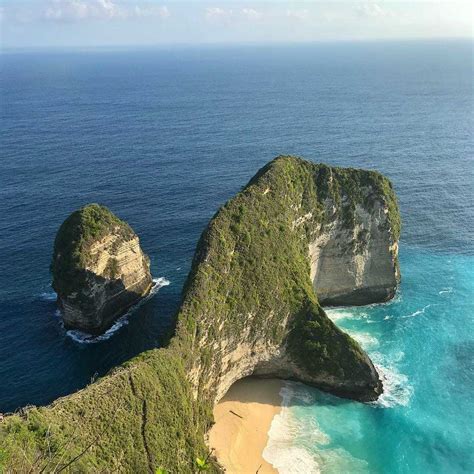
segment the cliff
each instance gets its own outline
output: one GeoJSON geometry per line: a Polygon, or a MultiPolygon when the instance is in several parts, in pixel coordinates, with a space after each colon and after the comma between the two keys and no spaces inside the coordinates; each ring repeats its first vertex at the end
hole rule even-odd
{"type": "MultiPolygon", "coordinates": [[[[398,239],[400,231],[400,222],[396,200],[389,181],[377,173],[350,169],[330,168],[320,165],[317,180],[319,189],[324,189],[325,183],[329,184],[327,189],[328,197],[322,200],[324,222],[315,225],[309,237],[309,249],[311,268],[311,279],[319,301],[323,305],[363,305],[386,301],[394,297],[400,278],[398,263],[398,239]]],[[[310,210],[302,219],[305,220],[314,218],[310,210]]]]}
{"type": "Polygon", "coordinates": [[[61,308],[65,327],[79,329],[91,334],[100,334],[110,327],[116,318],[122,314],[134,303],[149,292],[152,285],[148,258],[141,250],[138,237],[128,225],[119,219],[105,207],[97,204],[89,204],[69,216],[61,226],[56,236],[51,267],[53,278],[53,287],[58,295],[58,301],[61,308]]]}
{"type": "Polygon", "coordinates": [[[382,385],[373,364],[357,343],[330,322],[318,301],[317,292],[321,287],[326,301],[347,302],[383,301],[392,296],[399,278],[397,256],[400,221],[394,192],[388,180],[378,173],[317,165],[294,157],[279,157],[260,170],[243,191],[223,206],[213,218],[198,243],[191,271],[183,291],[183,301],[176,317],[175,333],[166,349],[157,349],[144,353],[84,390],[56,402],[50,407],[29,410],[22,416],[10,417],[0,430],[0,437],[8,446],[5,458],[10,465],[45,453],[46,435],[54,438],[57,453],[66,452],[62,462],[80,455],[74,462],[75,469],[104,469],[147,472],[161,466],[172,472],[193,472],[195,458],[205,456],[204,435],[212,423],[212,406],[236,380],[251,374],[297,379],[341,396],[363,401],[375,400],[382,391],[382,385]],[[81,430],[73,447],[66,444],[80,423],[81,430]],[[330,264],[331,252],[344,268],[330,264]],[[351,276],[339,281],[345,270],[351,276]]]}

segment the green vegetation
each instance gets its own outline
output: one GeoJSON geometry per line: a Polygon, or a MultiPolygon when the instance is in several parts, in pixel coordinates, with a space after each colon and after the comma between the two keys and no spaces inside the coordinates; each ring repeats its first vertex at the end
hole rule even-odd
{"type": "Polygon", "coordinates": [[[77,459],[65,472],[118,472],[126,468],[127,472],[154,472],[158,466],[168,472],[192,473],[196,470],[195,459],[207,450],[202,436],[209,426],[209,414],[204,411],[204,405],[194,402],[190,385],[186,379],[182,361],[170,350],[159,349],[142,355],[81,391],[68,397],[59,400],[48,408],[32,408],[22,415],[10,416],[0,427],[0,441],[4,454],[2,461],[5,469],[15,467],[16,472],[58,472],[73,460],[77,459]]]}
{"type": "MultiPolygon", "coordinates": [[[[348,224],[352,221],[356,204],[380,199],[388,208],[389,222],[393,235],[398,238],[400,226],[396,199],[389,181],[378,173],[334,168],[310,163],[294,157],[279,157],[262,168],[243,190],[218,211],[202,235],[197,247],[192,268],[184,289],[182,305],[176,317],[175,333],[166,349],[156,349],[142,354],[80,392],[59,400],[49,407],[29,409],[24,414],[8,417],[0,426],[0,467],[25,466],[25,471],[35,472],[55,464],[67,471],[76,472],[106,471],[191,473],[200,470],[218,471],[218,466],[205,453],[204,435],[212,423],[212,408],[220,378],[229,366],[224,365],[221,342],[225,341],[225,350],[264,342],[268,346],[284,346],[295,363],[309,374],[325,374],[349,386],[362,381],[368,391],[376,387],[369,360],[357,343],[337,328],[327,317],[319,305],[311,283],[308,256],[308,242],[320,226],[330,221],[324,202],[329,198],[348,224]]],[[[78,248],[77,259],[83,258],[80,250],[92,235],[96,236],[117,221],[103,221],[103,208],[94,205],[84,218],[84,210],[61,227],[55,247],[59,259],[63,249],[70,244],[78,248]]],[[[66,264],[70,285],[74,285],[76,261],[66,264]]],[[[52,273],[63,271],[57,266],[52,273]]]]}
{"type": "Polygon", "coordinates": [[[87,273],[83,270],[90,258],[88,250],[92,242],[96,241],[112,232],[120,234],[125,241],[133,238],[134,233],[127,223],[119,219],[107,208],[98,204],[90,204],[72,213],[61,226],[55,239],[53,257],[51,268],[53,279],[53,287],[57,293],[70,294],[84,287],[84,280],[87,273]]]}

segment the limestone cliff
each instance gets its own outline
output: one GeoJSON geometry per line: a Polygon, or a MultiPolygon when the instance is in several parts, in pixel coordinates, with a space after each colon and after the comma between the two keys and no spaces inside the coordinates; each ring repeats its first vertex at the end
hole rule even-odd
{"type": "Polygon", "coordinates": [[[105,207],[92,203],[71,214],[61,226],[56,237],[52,262],[53,286],[58,295],[58,301],[61,308],[65,327],[79,329],[92,334],[100,334],[110,327],[114,320],[123,313],[134,303],[150,291],[152,280],[149,269],[149,259],[141,250],[138,237],[129,226],[114,215],[105,207]]]}
{"type": "Polygon", "coordinates": [[[22,418],[10,417],[0,428],[0,438],[7,446],[7,466],[30,459],[38,465],[38,452],[51,457],[51,445],[56,447],[53,454],[65,461],[74,460],[76,471],[152,472],[160,466],[171,472],[194,472],[194,458],[205,456],[204,435],[212,423],[212,406],[236,380],[251,374],[297,379],[338,395],[364,401],[376,399],[382,391],[382,384],[371,361],[358,344],[331,322],[320,305],[317,294],[320,288],[325,302],[384,301],[393,295],[399,276],[396,252],[400,223],[395,195],[389,181],[378,173],[318,165],[293,157],[279,157],[260,170],[244,189],[217,212],[203,233],[196,251],[191,271],[183,291],[183,300],[177,315],[174,334],[167,347],[146,352],[85,389],[46,408],[29,410],[22,418]],[[72,447],[62,448],[79,424],[82,431],[72,447]],[[331,265],[330,254],[335,254],[337,265],[331,265]],[[345,272],[355,276],[338,281],[345,272]]]}
{"type": "MultiPolygon", "coordinates": [[[[397,256],[398,252],[399,219],[393,194],[388,181],[379,175],[362,171],[320,167],[319,173],[334,188],[346,181],[350,177],[358,177],[357,190],[358,196],[349,197],[344,191],[339,196],[336,189],[332,190],[322,204],[326,222],[315,225],[309,237],[309,250],[311,266],[311,279],[320,303],[324,305],[362,305],[385,301],[393,297],[400,279],[397,256]]],[[[309,221],[313,217],[311,212],[302,218],[309,221]]]]}
{"type": "Polygon", "coordinates": [[[356,342],[340,330],[329,320],[318,302],[319,290],[323,301],[340,304],[385,301],[394,294],[398,280],[397,246],[400,223],[396,201],[390,182],[379,173],[359,170],[334,168],[291,157],[280,157],[262,169],[250,182],[248,186],[217,213],[201,238],[178,319],[179,329],[185,324],[188,339],[190,327],[192,348],[201,355],[192,359],[191,380],[197,393],[204,392],[217,401],[236,380],[251,374],[296,379],[342,396],[367,401],[376,399],[382,391],[382,385],[372,363],[356,342]]]}

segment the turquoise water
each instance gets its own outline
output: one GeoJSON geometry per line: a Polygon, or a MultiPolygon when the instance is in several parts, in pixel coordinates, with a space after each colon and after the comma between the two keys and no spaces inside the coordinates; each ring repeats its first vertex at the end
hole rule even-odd
{"type": "Polygon", "coordinates": [[[401,247],[401,262],[403,281],[398,296],[390,303],[365,307],[337,308],[328,310],[328,315],[342,328],[352,335],[368,351],[383,377],[385,392],[377,402],[366,405],[336,398],[300,384],[288,383],[282,391],[285,408],[273,423],[265,457],[286,473],[296,472],[305,473],[319,470],[325,474],[356,473],[445,473],[472,472],[474,467],[474,449],[472,428],[474,377],[472,356],[474,347],[474,257],[454,254],[437,254],[414,248],[401,247]]]}
{"type": "Polygon", "coordinates": [[[329,311],[338,324],[359,339],[385,374],[386,393],[377,405],[361,405],[290,384],[284,393],[289,405],[271,437],[280,444],[278,459],[286,466],[283,472],[333,472],[440,473],[474,472],[471,422],[474,339],[472,317],[474,251],[473,42],[468,40],[344,43],[283,46],[183,48],[148,50],[14,53],[0,55],[0,412],[9,412],[27,404],[43,405],[85,386],[92,379],[145,350],[160,346],[170,329],[199,236],[216,210],[239,190],[261,166],[279,154],[297,154],[315,162],[379,170],[391,178],[400,202],[403,224],[401,243],[402,288],[397,299],[388,305],[329,311]],[[162,285],[158,292],[125,317],[116,331],[91,343],[62,329],[50,284],[49,266],[56,230],[71,211],[89,202],[101,202],[133,226],[151,260],[152,275],[162,285]]]}

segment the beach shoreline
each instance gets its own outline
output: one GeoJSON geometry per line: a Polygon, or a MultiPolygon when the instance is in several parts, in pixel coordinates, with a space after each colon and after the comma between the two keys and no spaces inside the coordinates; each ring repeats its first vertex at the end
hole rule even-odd
{"type": "Polygon", "coordinates": [[[227,473],[252,473],[265,474],[279,472],[263,458],[263,452],[268,442],[268,434],[274,416],[280,413],[282,400],[280,392],[284,382],[277,379],[262,379],[250,377],[236,382],[214,408],[214,415],[215,423],[209,432],[208,443],[214,454],[227,473]]]}

